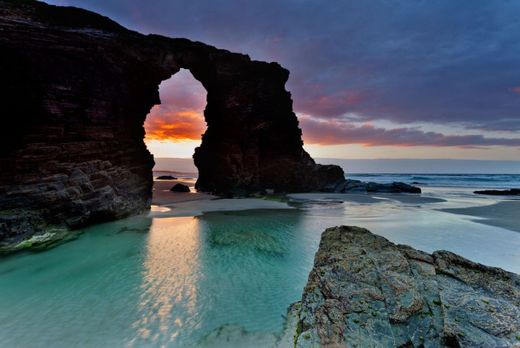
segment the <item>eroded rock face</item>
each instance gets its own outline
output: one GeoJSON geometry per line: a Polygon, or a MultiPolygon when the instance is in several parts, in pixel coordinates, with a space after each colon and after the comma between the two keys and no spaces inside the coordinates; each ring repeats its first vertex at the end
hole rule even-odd
{"type": "Polygon", "coordinates": [[[359,227],[343,226],[328,229],[323,233],[319,249],[301,301],[293,305],[289,317],[296,327],[295,346],[300,347],[457,347],[511,347],[520,345],[520,276],[499,269],[483,266],[446,251],[439,251],[428,254],[403,245],[396,245],[359,227]]]}
{"type": "Polygon", "coordinates": [[[65,224],[72,228],[95,222],[115,219],[149,209],[151,198],[153,158],[144,145],[144,119],[153,105],[159,103],[158,85],[184,67],[207,89],[207,106],[204,114],[208,127],[194,156],[200,174],[196,186],[200,190],[227,195],[237,195],[269,189],[286,192],[332,190],[345,179],[340,167],[317,165],[303,149],[298,121],[292,110],[292,99],[284,87],[290,73],[276,63],[252,61],[248,56],[234,53],[184,39],[172,39],[155,35],[146,36],[128,30],[107,18],[85,10],[52,6],[36,1],[0,0],[0,93],[2,108],[2,126],[0,132],[0,242],[33,234],[51,224],[65,224]]]}

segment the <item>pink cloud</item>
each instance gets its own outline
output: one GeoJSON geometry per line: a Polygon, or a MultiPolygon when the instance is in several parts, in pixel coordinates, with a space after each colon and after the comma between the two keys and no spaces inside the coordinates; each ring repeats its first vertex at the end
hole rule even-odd
{"type": "Polygon", "coordinates": [[[203,133],[205,132],[206,126],[203,115],[199,112],[195,111],[191,111],[161,112],[160,106],[155,106],[145,122],[146,138],[150,140],[172,140],[176,141],[183,140],[200,140],[203,133]]]}
{"type": "Polygon", "coordinates": [[[147,117],[145,122],[146,138],[150,140],[200,140],[202,135],[206,129],[206,125],[204,120],[203,111],[206,105],[206,91],[199,81],[195,80],[188,70],[182,70],[171,78],[163,82],[160,87],[161,104],[154,106],[147,117]]]}
{"type": "Polygon", "coordinates": [[[366,99],[366,95],[358,91],[352,90],[343,90],[335,94],[327,95],[320,93],[321,85],[314,85],[308,96],[299,98],[296,102],[296,109],[312,115],[332,117],[333,116],[338,116],[350,111],[360,111],[362,104],[366,99]],[[312,96],[314,91],[317,95],[312,96]]]}
{"type": "Polygon", "coordinates": [[[347,122],[338,120],[317,120],[311,117],[300,117],[300,123],[303,130],[304,142],[311,144],[331,145],[346,144],[360,144],[366,146],[442,146],[468,147],[491,146],[520,146],[520,138],[515,139],[503,138],[488,138],[478,134],[474,135],[447,135],[436,132],[427,132],[414,128],[402,128],[390,129],[380,128],[367,124],[357,126],[347,122]]]}

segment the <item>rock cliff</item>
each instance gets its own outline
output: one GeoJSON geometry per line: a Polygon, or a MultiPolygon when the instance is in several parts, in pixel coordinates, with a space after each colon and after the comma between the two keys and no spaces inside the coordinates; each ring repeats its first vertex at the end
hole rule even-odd
{"type": "Polygon", "coordinates": [[[520,346],[520,276],[499,269],[483,266],[446,251],[439,251],[428,254],[403,245],[396,245],[359,227],[342,226],[328,229],[323,233],[321,243],[301,301],[291,307],[288,323],[296,333],[294,340],[296,347],[507,347],[520,346]]]}
{"type": "Polygon", "coordinates": [[[224,195],[239,195],[270,189],[286,192],[332,190],[345,179],[340,167],[317,165],[304,150],[297,118],[293,112],[291,94],[284,87],[290,73],[278,64],[251,60],[248,56],[215,48],[202,43],[151,35],[146,36],[126,29],[106,17],[77,8],[52,6],[32,0],[0,0],[0,93],[2,108],[2,126],[0,132],[0,242],[15,241],[43,230],[50,225],[62,225],[73,228],[96,222],[115,219],[149,209],[151,199],[153,158],[144,145],[144,120],[153,105],[160,103],[158,85],[183,68],[189,69],[192,74],[207,89],[207,106],[204,113],[207,129],[194,155],[199,174],[196,189],[224,195]]]}

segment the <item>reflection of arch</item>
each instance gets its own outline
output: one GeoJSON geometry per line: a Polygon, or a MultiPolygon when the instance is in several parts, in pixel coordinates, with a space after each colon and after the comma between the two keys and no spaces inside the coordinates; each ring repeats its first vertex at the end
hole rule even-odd
{"type": "Polygon", "coordinates": [[[75,227],[88,223],[118,218],[147,209],[151,199],[153,159],[143,144],[145,117],[153,105],[159,103],[158,84],[185,67],[207,89],[207,104],[204,114],[208,127],[194,156],[195,163],[199,170],[198,189],[228,195],[244,194],[269,189],[284,191],[330,190],[343,180],[343,172],[338,166],[318,166],[304,150],[297,118],[293,112],[290,93],[284,89],[290,72],[275,63],[252,61],[249,57],[184,39],[171,39],[154,35],[145,36],[125,29],[107,18],[82,9],[52,6],[39,2],[7,1],[0,12],[0,27],[1,75],[0,94],[7,102],[3,104],[4,126],[0,128],[0,210],[9,210],[9,221],[0,216],[0,240],[34,232],[50,222],[75,227]]]}

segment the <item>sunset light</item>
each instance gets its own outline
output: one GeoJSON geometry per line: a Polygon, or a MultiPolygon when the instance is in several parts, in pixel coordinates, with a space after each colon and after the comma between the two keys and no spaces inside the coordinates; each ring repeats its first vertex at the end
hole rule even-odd
{"type": "Polygon", "coordinates": [[[0,94],[3,120],[0,135],[0,347],[152,348],[421,347],[520,347],[520,1],[311,0],[153,0],[0,0],[0,94]]]}

